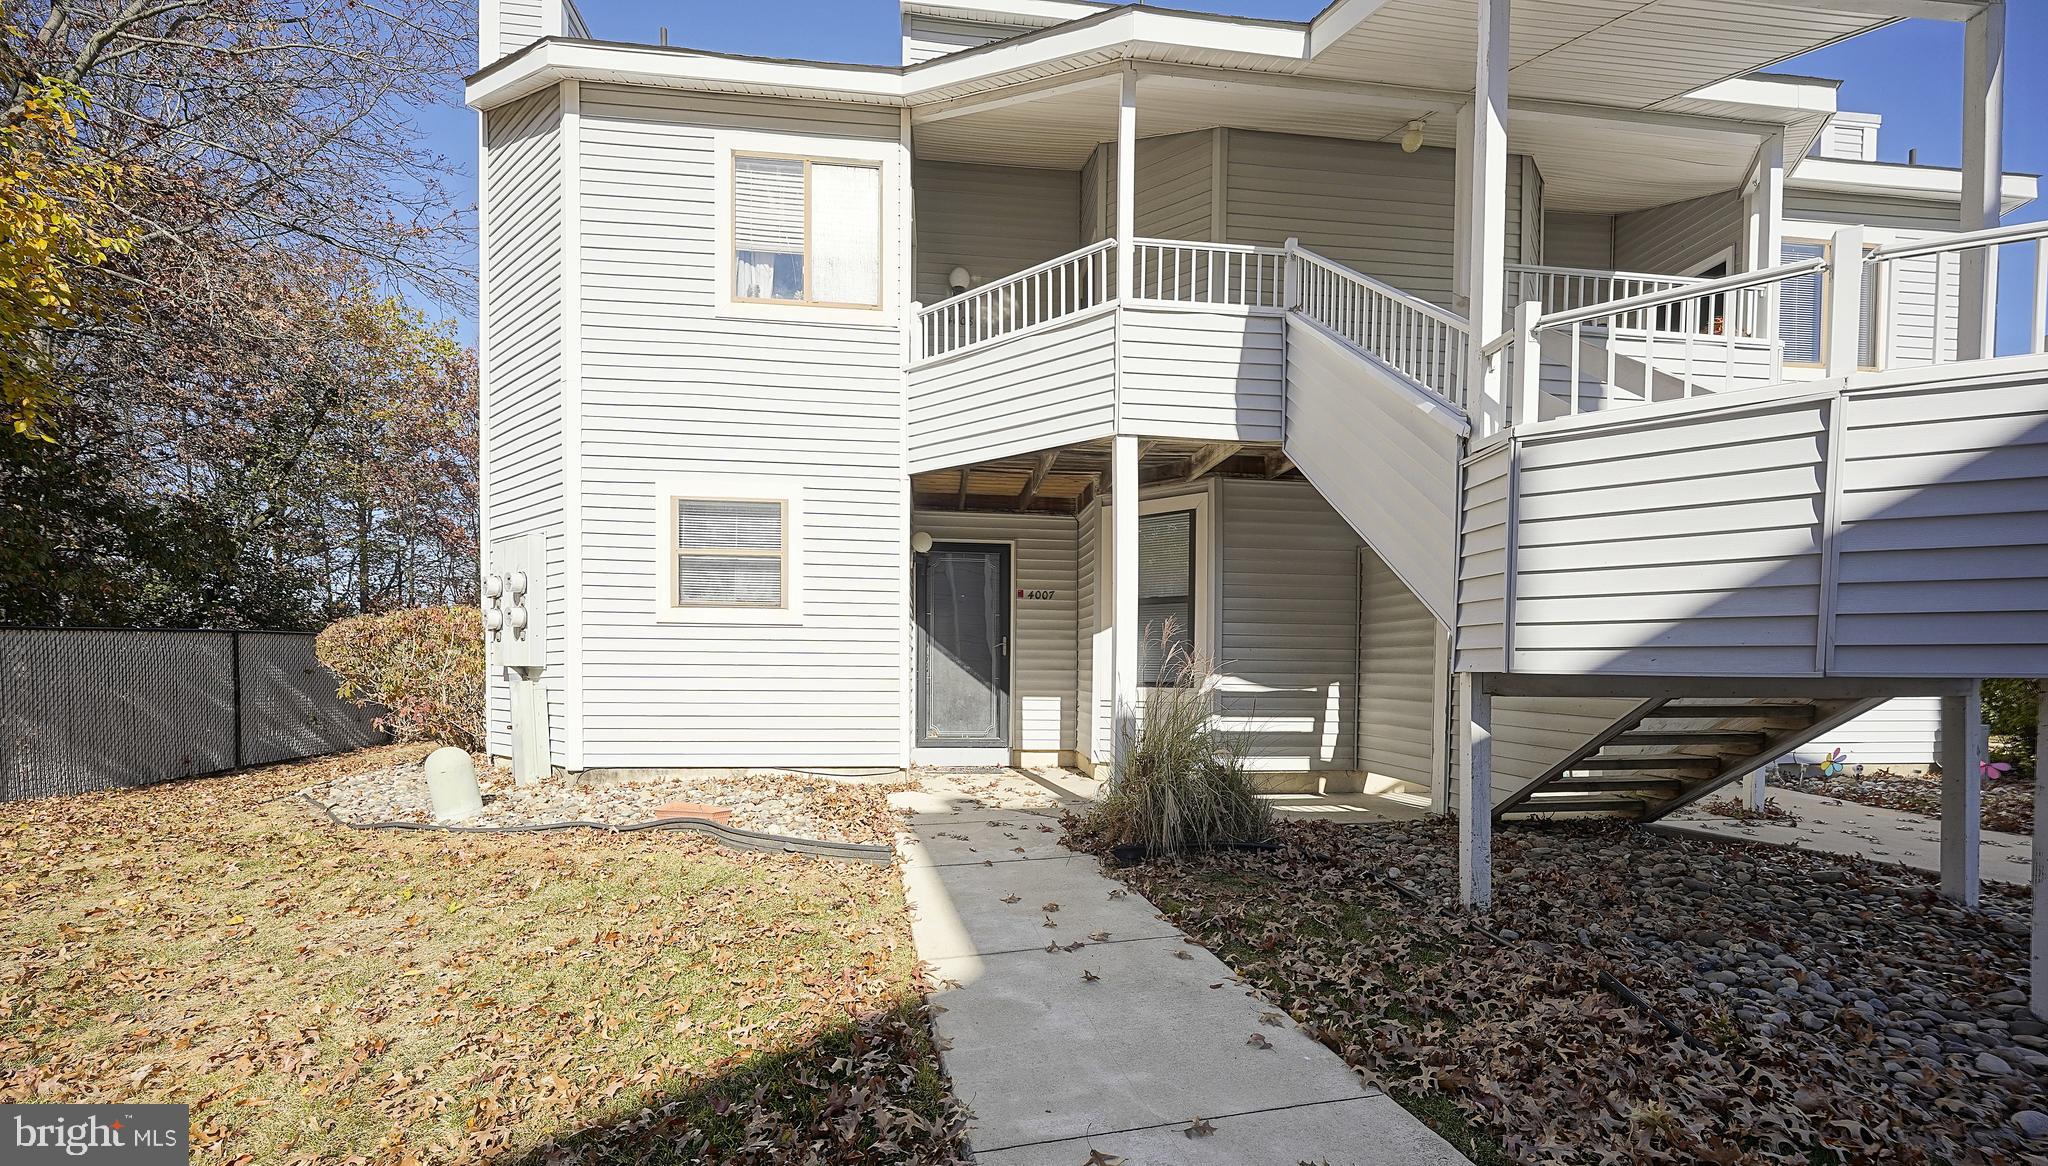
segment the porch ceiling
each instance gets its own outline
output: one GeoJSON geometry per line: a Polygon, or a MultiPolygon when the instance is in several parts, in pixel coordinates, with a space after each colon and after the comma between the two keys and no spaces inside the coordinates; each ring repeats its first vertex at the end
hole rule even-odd
{"type": "MultiPolygon", "coordinates": [[[[932,471],[912,476],[913,505],[919,509],[968,510],[1073,514],[1105,491],[1110,471],[1110,445],[1106,440],[987,461],[961,468],[932,471]]],[[[1140,439],[1140,478],[1144,485],[1196,480],[1209,474],[1279,478],[1298,474],[1273,443],[1223,443],[1169,439],[1140,439]]]]}

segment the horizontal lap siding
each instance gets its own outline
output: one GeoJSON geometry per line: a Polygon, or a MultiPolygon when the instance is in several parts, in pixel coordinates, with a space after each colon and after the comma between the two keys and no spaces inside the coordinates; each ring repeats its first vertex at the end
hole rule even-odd
{"type": "Polygon", "coordinates": [[[1466,465],[1458,547],[1458,567],[1454,664],[1458,671],[1497,672],[1506,671],[1505,651],[1508,508],[1512,446],[1504,441],[1466,465]]]}
{"type": "Polygon", "coordinates": [[[1633,698],[1495,697],[1492,702],[1493,762],[1493,800],[1496,806],[1542,775],[1641,702],[1633,698]]]}
{"type": "MultiPolygon", "coordinates": [[[[1878,295],[1883,304],[1889,347],[1884,359],[1887,367],[1910,367],[1934,363],[1938,349],[1942,360],[1953,360],[1956,351],[1959,272],[1955,256],[1951,256],[1944,276],[1937,256],[1929,256],[1884,264],[1878,295]]],[[[1916,241],[1961,230],[1957,204],[1890,197],[1789,190],[1786,197],[1786,237],[1825,241],[1840,225],[1866,225],[1866,246],[1916,241]]]]}
{"type": "Polygon", "coordinates": [[[1030,26],[1012,26],[906,13],[902,16],[902,64],[907,65],[920,63],[1028,31],[1030,26]]]}
{"type": "Polygon", "coordinates": [[[912,526],[940,541],[1013,542],[1013,592],[1013,604],[1011,744],[1015,750],[1050,751],[1075,749],[1079,628],[1077,623],[1078,535],[1076,520],[1070,516],[944,512],[924,510],[915,512],[912,526]],[[1050,598],[1033,597],[1035,591],[1050,591],[1050,598]]]}
{"type": "Polygon", "coordinates": [[[1031,168],[919,162],[914,169],[917,198],[917,297],[928,306],[952,295],[947,278],[956,266],[967,269],[976,287],[1077,249],[1081,238],[1075,213],[1080,197],[1078,173],[1031,168]]]}
{"type": "Polygon", "coordinates": [[[1122,431],[1127,433],[1229,441],[1280,441],[1285,389],[1286,355],[1284,319],[1277,315],[1135,309],[1125,311],[1123,329],[1122,431]]]}
{"type": "Polygon", "coordinates": [[[1423,412],[1418,399],[1376,366],[1309,325],[1297,322],[1288,328],[1287,451],[1304,474],[1357,531],[1434,611],[1450,613],[1454,586],[1458,442],[1453,432],[1423,412]]]}
{"type": "Polygon", "coordinates": [[[1847,397],[1833,670],[1841,673],[1961,676],[2032,676],[2048,674],[2048,480],[2048,378],[2039,373],[1900,391],[1851,392],[1847,397]]]}
{"type": "Polygon", "coordinates": [[[1614,240],[1615,216],[1551,211],[1545,218],[1545,263],[1556,266],[1603,270],[1616,270],[1614,240]]]}
{"type": "Polygon", "coordinates": [[[918,367],[909,376],[909,426],[912,472],[972,463],[1004,455],[1050,448],[1109,434],[1115,425],[1115,311],[1106,308],[1083,318],[1061,322],[1033,333],[918,367]]]}
{"type": "Polygon", "coordinates": [[[511,55],[544,35],[543,24],[542,0],[498,0],[498,55],[511,55]]]}
{"type": "MultiPolygon", "coordinates": [[[[566,573],[564,531],[565,481],[563,397],[562,174],[558,92],[552,88],[486,113],[481,186],[485,208],[488,291],[483,329],[486,352],[483,429],[488,472],[483,543],[539,531],[547,549],[548,655],[541,682],[548,698],[551,751],[556,764],[566,763],[566,573]]],[[[492,753],[509,754],[509,692],[499,667],[487,669],[486,707],[492,753]]]]}
{"type": "Polygon", "coordinates": [[[1827,422],[1824,402],[1802,402],[1734,413],[1671,418],[1655,424],[1524,441],[1518,456],[1513,672],[1693,675],[1793,675],[1814,673],[1818,628],[1827,422]]]}
{"type": "Polygon", "coordinates": [[[1613,266],[1618,270],[1677,275],[1688,274],[1708,264],[1725,251],[1739,252],[1745,229],[1745,215],[1740,193],[1730,191],[1616,216],[1613,221],[1613,266]]]}
{"type": "Polygon", "coordinates": [[[1218,706],[1227,726],[1250,733],[1248,748],[1253,769],[1282,772],[1356,769],[1357,762],[1358,536],[1308,484],[1225,478],[1221,483],[1219,672],[1224,676],[1218,706]]]}
{"type": "Polygon", "coordinates": [[[1834,748],[1841,748],[1849,765],[1882,766],[1888,765],[1924,767],[1940,757],[1940,697],[1917,697],[1895,699],[1796,749],[1788,755],[1801,763],[1815,764],[1824,760],[1834,748]]]}
{"type": "MultiPolygon", "coordinates": [[[[1137,152],[1134,209],[1136,235],[1140,237],[1190,241],[1211,241],[1212,219],[1214,130],[1140,139],[1137,152]]],[[[1105,233],[1114,236],[1117,179],[1116,148],[1113,142],[1099,149],[1106,202],[1109,212],[1105,233]]]]}
{"type": "Polygon", "coordinates": [[[1441,697],[1436,688],[1436,654],[1440,626],[1432,614],[1377,554],[1367,548],[1361,550],[1361,593],[1358,719],[1359,767],[1371,773],[1410,782],[1426,788],[1431,785],[1435,739],[1435,709],[1441,697]]]}
{"type": "Polygon", "coordinates": [[[900,334],[896,327],[717,317],[714,288],[725,267],[714,251],[715,163],[719,129],[804,135],[827,157],[844,140],[895,142],[899,126],[895,111],[586,84],[582,91],[583,485],[586,763],[594,767],[799,765],[884,766],[901,762],[903,555],[900,334]],[[655,620],[658,545],[654,476],[680,473],[755,475],[766,486],[800,485],[804,498],[802,621],[796,625],[659,624],[655,620]]]}

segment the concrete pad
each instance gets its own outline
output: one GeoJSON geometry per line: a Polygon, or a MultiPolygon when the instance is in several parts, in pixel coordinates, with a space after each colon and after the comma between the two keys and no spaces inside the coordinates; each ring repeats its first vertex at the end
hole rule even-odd
{"type": "Polygon", "coordinates": [[[985,810],[968,813],[915,815],[908,821],[904,836],[899,837],[899,853],[912,865],[958,865],[1012,862],[1022,859],[1069,858],[1075,853],[1060,844],[1061,830],[1054,819],[1006,810],[985,810]]]}
{"type": "Polygon", "coordinates": [[[1109,885],[1097,872],[1094,857],[1069,853],[1069,857],[944,868],[922,865],[906,866],[903,874],[907,898],[913,911],[913,932],[920,957],[929,960],[1044,948],[1049,943],[1097,942],[1089,936],[1107,931],[1109,941],[1180,936],[1180,932],[1137,895],[1108,898],[1109,885]],[[1045,912],[1046,904],[1056,905],[1057,911],[1045,912]]]}
{"type": "MultiPolygon", "coordinates": [[[[1748,823],[1717,817],[1696,806],[1664,820],[1655,828],[1723,840],[1757,842],[1841,854],[1938,874],[1940,869],[1940,822],[1929,817],[1790,790],[1771,788],[1768,795],[1800,819],[1794,824],[1764,822],[1748,823]]],[[[2025,887],[2030,885],[2031,839],[2026,835],[1986,830],[1980,832],[1980,878],[2025,887]]]]}
{"type": "Polygon", "coordinates": [[[1367,1092],[1354,1072],[1285,1019],[1278,1027],[1260,1022],[1273,1006],[1238,982],[1213,954],[1175,938],[1092,945],[1078,952],[1029,952],[932,960],[938,982],[936,1031],[949,1046],[943,1057],[961,1099],[974,1110],[969,1139],[980,1149],[1184,1121],[1192,1114],[1227,1113],[1353,1098],[1367,1092]],[[1252,1037],[1262,1037],[1271,1047],[1254,1047],[1252,1037]],[[1100,978],[1086,982],[1084,969],[1100,978]]]}
{"type": "Polygon", "coordinates": [[[1302,1162],[1352,1166],[1467,1166],[1467,1160],[1402,1109],[1390,1096],[1377,1094],[1323,1104],[1206,1118],[1215,1132],[1199,1137],[1188,1137],[1189,1121],[1163,1127],[979,1152],[975,1160],[987,1166],[1080,1166],[1094,1150],[1123,1159],[1125,1166],[1297,1166],[1302,1162]]]}

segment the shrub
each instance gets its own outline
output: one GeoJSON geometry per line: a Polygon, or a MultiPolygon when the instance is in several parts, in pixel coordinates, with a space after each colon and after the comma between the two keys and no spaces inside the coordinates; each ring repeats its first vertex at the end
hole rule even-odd
{"type": "Polygon", "coordinates": [[[317,636],[316,657],[340,679],[339,694],[359,704],[378,704],[388,711],[378,721],[400,741],[434,741],[476,751],[484,747],[484,686],[485,664],[480,611],[467,607],[431,607],[352,617],[333,624],[317,636]]]}
{"type": "Polygon", "coordinates": [[[1982,684],[1983,715],[1989,731],[1991,760],[2005,762],[2013,767],[2012,777],[2017,780],[2031,779],[2037,759],[2035,753],[2038,731],[2039,698],[2036,682],[2028,679],[1987,679],[1982,684]]]}
{"type": "MultiPolygon", "coordinates": [[[[1270,835],[1271,819],[1267,805],[1258,798],[1245,767],[1239,738],[1215,728],[1212,704],[1216,678],[1208,662],[1176,649],[1168,654],[1159,687],[1150,688],[1139,732],[1109,788],[1081,826],[1100,846],[1142,846],[1148,854],[1161,855],[1223,844],[1264,841],[1270,835]]],[[[1161,644],[1172,641],[1162,633],[1161,644]]]]}

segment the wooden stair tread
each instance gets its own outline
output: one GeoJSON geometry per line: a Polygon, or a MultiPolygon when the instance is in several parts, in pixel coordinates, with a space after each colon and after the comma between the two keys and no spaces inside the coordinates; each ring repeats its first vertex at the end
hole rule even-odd
{"type": "Polygon", "coordinates": [[[1817,718],[1818,712],[1813,704],[1746,705],[1732,704],[1711,704],[1689,705],[1667,704],[1647,716],[1644,720],[1681,719],[1749,719],[1794,720],[1809,724],[1817,718]]]}
{"type": "Polygon", "coordinates": [[[1572,765],[1569,771],[1590,770],[1670,769],[1683,769],[1713,771],[1722,767],[1723,759],[1712,756],[1640,756],[1634,757],[1598,755],[1582,759],[1572,765]]]}
{"type": "Polygon", "coordinates": [[[1630,730],[1614,738],[1609,744],[1618,746],[1637,745],[1720,745],[1743,746],[1759,750],[1768,739],[1767,733],[1752,731],[1691,730],[1630,730]]]}

